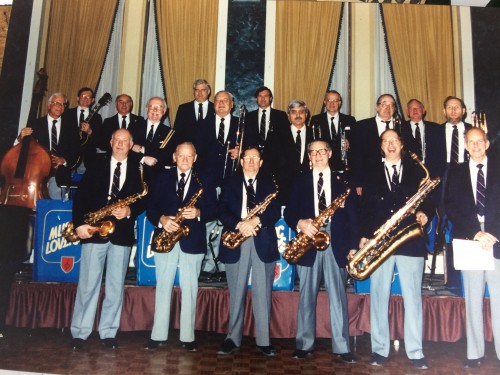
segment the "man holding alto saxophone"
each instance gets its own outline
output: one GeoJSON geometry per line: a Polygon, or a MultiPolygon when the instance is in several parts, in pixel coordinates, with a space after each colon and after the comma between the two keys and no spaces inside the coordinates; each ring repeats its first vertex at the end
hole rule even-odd
{"type": "MultiPolygon", "coordinates": [[[[331,239],[322,252],[313,247],[297,261],[297,271],[300,281],[300,293],[298,311],[296,339],[296,349],[291,357],[298,359],[304,359],[314,351],[316,327],[316,308],[319,289],[322,278],[329,298],[331,330],[332,334],[332,351],[347,363],[356,363],[355,357],[350,353],[347,302],[345,286],[347,276],[346,265],[348,252],[356,243],[358,237],[356,230],[357,226],[356,201],[354,194],[345,195],[343,203],[322,230],[326,231],[331,239]]],[[[291,193],[284,214],[284,218],[290,227],[304,233],[310,238],[314,238],[319,229],[313,225],[313,218],[317,217],[339,197],[348,193],[346,186],[337,179],[337,174],[330,170],[329,161],[332,155],[331,147],[326,141],[317,140],[308,144],[307,153],[313,169],[298,175],[291,188],[291,193]]]]}
{"type": "Polygon", "coordinates": [[[76,232],[82,242],[82,247],[79,280],[71,325],[72,340],[71,345],[73,350],[81,350],[92,331],[100,292],[104,267],[106,262],[105,296],[99,321],[99,334],[102,342],[106,347],[114,349],[119,347],[115,337],[119,327],[123,297],[123,287],[131,249],[134,242],[134,226],[136,217],[144,210],[142,198],[128,205],[116,208],[111,212],[115,225],[114,231],[107,239],[91,235],[96,228],[85,223],[85,214],[97,212],[110,205],[140,192],[144,190],[138,162],[127,156],[133,144],[130,132],[124,128],[114,132],[111,141],[112,155],[104,162],[100,161],[90,165],[85,173],[73,202],[73,221],[76,232]]]}
{"type": "Polygon", "coordinates": [[[217,210],[217,200],[215,186],[205,179],[199,177],[192,168],[197,156],[194,144],[186,142],[178,145],[172,157],[177,167],[166,170],[159,175],[148,202],[147,219],[156,226],[151,246],[154,253],[157,281],[154,323],[150,340],[144,345],[144,349],[156,349],[167,342],[169,326],[171,294],[178,265],[181,293],[180,339],[183,348],[189,351],[197,351],[197,345],[194,334],[198,288],[198,279],[202,263],[206,250],[206,222],[215,219],[217,210]],[[183,235],[187,227],[188,233],[183,235]],[[163,237],[163,241],[157,240],[163,237]]]}
{"type": "Polygon", "coordinates": [[[223,233],[220,253],[221,259],[225,264],[230,300],[230,312],[229,331],[224,341],[218,350],[217,354],[230,354],[240,349],[244,325],[245,303],[249,277],[251,269],[252,291],[252,303],[255,320],[257,350],[267,356],[275,356],[277,352],[270,342],[270,325],[272,288],[276,262],[279,258],[275,225],[280,216],[280,206],[275,198],[277,188],[270,177],[259,171],[263,163],[260,150],[256,147],[250,147],[243,152],[241,160],[243,175],[236,175],[225,181],[222,189],[220,205],[220,219],[226,231],[236,231],[223,233]],[[241,244],[232,250],[229,239],[231,234],[241,234],[242,244],[239,240],[235,245],[241,244]],[[255,215],[251,214],[258,211],[255,215]],[[262,207],[263,211],[258,209],[262,207]]]}
{"type": "MultiPolygon", "coordinates": [[[[398,269],[404,304],[404,338],[406,354],[415,368],[426,369],[428,365],[422,350],[422,331],[423,327],[421,289],[425,260],[427,252],[424,237],[415,237],[401,245],[394,254],[389,256],[371,275],[370,294],[370,317],[372,356],[369,364],[376,366],[384,365],[388,357],[390,349],[389,310],[390,291],[396,265],[398,269]]],[[[404,146],[401,136],[394,129],[384,130],[380,137],[380,144],[383,160],[366,176],[361,203],[360,230],[361,239],[358,247],[363,248],[376,231],[415,195],[426,175],[424,170],[409,158],[405,158],[403,152],[404,146]]],[[[384,236],[386,240],[393,237],[401,229],[416,221],[423,226],[428,222],[428,218],[433,216],[434,209],[427,198],[419,207],[414,207],[416,214],[409,214],[391,231],[384,236]]]]}

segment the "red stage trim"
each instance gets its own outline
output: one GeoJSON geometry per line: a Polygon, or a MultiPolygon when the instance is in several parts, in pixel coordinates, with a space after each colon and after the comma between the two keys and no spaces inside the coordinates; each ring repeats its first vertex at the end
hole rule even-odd
{"type": "MultiPolygon", "coordinates": [[[[77,284],[65,283],[51,283],[17,282],[12,285],[10,305],[6,320],[6,325],[27,328],[66,327],[70,326],[77,284]]],[[[465,307],[463,298],[455,297],[435,297],[423,296],[424,312],[424,340],[454,342],[465,337],[465,307]]],[[[151,330],[153,326],[155,287],[144,287],[126,286],[125,291],[120,331],[151,330]]],[[[199,288],[196,329],[221,333],[227,333],[228,319],[228,288],[199,288]]],[[[272,338],[294,338],[295,332],[299,292],[273,291],[271,334],[272,338]]],[[[370,332],[370,296],[366,294],[349,294],[348,298],[350,329],[350,335],[355,336],[370,332]]],[[[404,314],[403,301],[401,296],[391,296],[389,311],[391,339],[402,339],[404,314]]],[[[323,290],[319,295],[317,309],[317,337],[330,337],[330,325],[328,313],[328,297],[323,290]]],[[[180,307],[180,288],[174,288],[172,300],[171,327],[179,329],[180,307]]],[[[254,324],[251,307],[251,293],[247,294],[244,335],[253,336],[254,324]]],[[[485,299],[485,339],[492,342],[490,305],[489,299],[485,299]]]]}

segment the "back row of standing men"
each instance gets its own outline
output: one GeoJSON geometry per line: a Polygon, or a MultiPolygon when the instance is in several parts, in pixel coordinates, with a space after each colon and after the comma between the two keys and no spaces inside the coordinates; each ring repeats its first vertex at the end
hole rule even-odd
{"type": "MultiPolygon", "coordinates": [[[[348,202],[349,209],[335,215],[330,230],[334,232],[332,248],[341,249],[306,256],[298,267],[301,289],[295,358],[306,358],[314,349],[314,308],[321,275],[325,276],[331,305],[332,350],[346,362],[356,362],[349,350],[346,313],[345,289],[337,287],[345,282],[345,266],[347,251],[354,246],[351,239],[366,238],[415,191],[422,176],[409,164],[401,158],[403,139],[408,148],[421,156],[433,176],[444,177],[449,165],[463,163],[466,159],[466,141],[462,135],[470,125],[464,123],[465,105],[461,99],[449,96],[443,104],[447,122],[442,126],[424,121],[425,110],[422,103],[414,99],[408,103],[409,123],[399,124],[394,121],[395,101],[391,95],[382,95],[376,102],[377,116],[356,123],[355,118],[339,113],[343,100],[337,91],[327,91],[324,102],[327,112],[312,117],[308,127],[309,111],[304,101],[296,100],[289,102],[287,113],[271,108],[272,92],[264,86],[255,92],[259,110],[248,113],[244,123],[245,139],[241,140],[243,122],[231,114],[234,106],[233,96],[225,90],[215,94],[214,104],[208,101],[211,88],[205,80],[194,82],[194,100],[180,106],[172,129],[160,123],[167,110],[165,100],[155,97],[147,103],[147,120],[131,115],[132,99],[126,94],[116,98],[117,114],[100,124],[97,116],[88,124],[78,118],[86,119],[88,108],[93,101],[93,92],[89,89],[81,89],[78,96],[79,107],[61,116],[67,98],[55,93],[49,100],[49,114],[43,126],[34,128],[36,138],[53,152],[54,165],[72,166],[75,150],[80,149],[74,139],[78,135],[83,158],[89,162],[108,149],[109,140],[116,129],[127,128],[133,136],[131,159],[144,165],[146,181],[154,188],[147,217],[160,228],[173,231],[175,226],[167,214],[165,193],[170,185],[179,187],[188,183],[181,174],[187,172],[189,181],[193,162],[201,176],[210,176],[212,181],[203,184],[207,197],[211,197],[209,185],[219,193],[224,184],[221,219],[226,228],[237,228],[253,237],[252,229],[259,225],[266,229],[269,223],[264,223],[265,216],[258,217],[248,228],[240,220],[244,217],[239,197],[244,184],[248,199],[250,180],[238,181],[231,187],[239,151],[236,145],[241,141],[242,147],[257,146],[243,152],[242,164],[244,174],[255,178],[260,167],[275,175],[283,204],[289,203],[284,217],[291,226],[312,235],[309,219],[318,214],[318,203],[329,204],[342,189],[329,174],[315,173],[324,170],[343,171],[348,161],[350,170],[348,178],[358,195],[370,201],[371,213],[357,235],[356,209],[348,202]],[[171,165],[177,161],[175,184],[168,184],[170,178],[165,174],[158,178],[165,166],[171,165]],[[73,134],[73,148],[61,143],[66,131],[73,134]],[[385,165],[391,189],[386,192],[385,173],[377,173],[385,165]],[[302,198],[309,188],[309,177],[314,181],[311,197],[302,198]],[[326,199],[322,202],[320,182],[326,192],[326,199]],[[333,253],[337,267],[328,266],[332,261],[333,253]],[[302,173],[304,177],[296,181],[294,177],[302,173]],[[77,125],[60,125],[67,121],[77,125]],[[386,159],[382,165],[381,150],[386,159]],[[393,158],[394,165],[387,164],[393,158]],[[51,129],[52,121],[56,130],[51,129]]],[[[406,249],[399,261],[388,262],[388,267],[397,262],[401,274],[416,277],[411,281],[400,278],[404,289],[412,292],[405,297],[405,320],[412,328],[405,337],[407,353],[415,367],[424,368],[428,366],[423,356],[421,339],[422,321],[420,289],[425,251],[422,243],[417,250],[406,249]]],[[[372,365],[383,365],[389,353],[387,314],[389,277],[378,280],[384,291],[372,306],[372,365]]],[[[239,287],[230,291],[230,298],[239,300],[231,310],[230,331],[218,354],[228,354],[239,349],[242,328],[241,303],[244,294],[239,287]]],[[[144,347],[154,350],[166,340],[169,318],[160,302],[170,299],[164,293],[169,286],[157,287],[157,303],[152,338],[144,347]]],[[[263,318],[264,323],[257,333],[257,348],[266,355],[277,355],[269,340],[269,291],[264,287],[261,301],[268,300],[253,313],[263,318]]],[[[196,350],[192,304],[196,303],[183,292],[182,306],[189,312],[181,314],[181,340],[186,350],[196,350]]],[[[80,306],[75,312],[72,329],[73,337],[78,340],[86,340],[92,325],[88,313],[85,318],[78,316],[84,308],[80,306]]],[[[209,221],[206,232],[210,231],[210,205],[207,201],[204,211],[197,208],[187,213],[185,219],[209,221]]],[[[109,347],[117,347],[113,329],[100,328],[101,337],[109,347]]],[[[230,288],[239,283],[245,287],[248,277],[238,277],[238,268],[229,268],[230,288]]],[[[264,264],[274,261],[273,256],[266,260],[259,251],[264,245],[256,245],[264,235],[250,246],[264,264]]],[[[416,213],[422,224],[432,217],[432,209],[424,208],[416,213]]],[[[112,153],[120,154],[121,133],[111,141],[112,153]]],[[[264,197],[258,186],[273,187],[268,180],[259,177],[256,196],[264,197]]],[[[201,259],[185,262],[186,269],[201,269],[201,259]]],[[[194,291],[196,279],[180,281],[190,290],[194,291]]],[[[242,260],[226,256],[226,263],[241,265],[242,260]]],[[[133,211],[116,212],[116,218],[128,218],[133,211]]],[[[479,350],[467,355],[477,365],[479,350]]],[[[246,267],[256,267],[254,258],[244,260],[246,267]]],[[[441,205],[441,193],[435,193],[435,205],[441,205]]],[[[264,266],[262,280],[273,273],[264,266]]],[[[155,260],[160,265],[165,254],[155,255],[155,260]]],[[[90,189],[88,177],[83,184],[86,191],[90,189]]],[[[71,344],[76,349],[83,344],[77,340],[71,344]]],[[[389,276],[393,269],[378,273],[389,276]]],[[[21,137],[31,131],[23,129],[21,137]]],[[[161,265],[164,275],[169,272],[161,265]]],[[[253,254],[250,250],[239,254],[253,254]]],[[[270,208],[268,213],[279,212],[270,208]]],[[[88,198],[97,196],[97,191],[88,198]]]]}

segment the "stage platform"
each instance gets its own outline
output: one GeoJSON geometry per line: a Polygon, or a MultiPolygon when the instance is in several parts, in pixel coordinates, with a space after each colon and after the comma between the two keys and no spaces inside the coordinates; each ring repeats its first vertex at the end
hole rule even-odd
{"type": "MultiPolygon", "coordinates": [[[[13,284],[9,308],[6,320],[8,326],[23,328],[62,328],[70,326],[76,290],[76,283],[48,283],[32,282],[29,275],[20,273],[13,284]]],[[[439,342],[455,342],[465,337],[465,307],[463,298],[455,296],[443,286],[443,275],[437,275],[430,281],[427,273],[424,280],[423,296],[424,340],[439,342]]],[[[200,282],[197,311],[196,330],[220,333],[227,333],[229,296],[227,286],[224,282],[200,282]]],[[[148,286],[136,286],[132,272],[127,279],[120,328],[121,332],[152,330],[154,312],[155,288],[148,286]]],[[[273,338],[293,338],[295,334],[299,293],[296,286],[294,291],[273,291],[271,334],[273,338]]],[[[370,294],[354,294],[353,287],[348,287],[348,297],[350,336],[357,336],[370,332],[370,294]]],[[[403,339],[404,310],[402,296],[392,295],[390,301],[389,316],[391,332],[391,339],[403,339]]],[[[328,298],[324,290],[321,290],[318,297],[316,330],[318,339],[330,337],[330,325],[328,315],[328,298]]],[[[179,328],[180,306],[180,288],[175,288],[172,298],[171,328],[179,328]]],[[[251,309],[251,293],[247,294],[244,335],[254,337],[254,322],[251,309]]],[[[488,342],[492,340],[489,299],[485,297],[485,337],[488,342]]]]}

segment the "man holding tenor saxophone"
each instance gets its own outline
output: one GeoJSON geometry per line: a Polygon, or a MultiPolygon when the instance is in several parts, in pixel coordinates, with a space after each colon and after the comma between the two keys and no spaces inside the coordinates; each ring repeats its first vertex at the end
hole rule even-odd
{"type": "Polygon", "coordinates": [[[226,231],[222,236],[220,257],[225,264],[230,300],[230,310],[229,331],[217,354],[230,354],[240,349],[244,325],[245,303],[249,277],[251,269],[252,291],[252,303],[255,320],[257,350],[267,356],[275,356],[277,352],[270,342],[270,325],[272,288],[276,262],[279,258],[275,225],[280,216],[280,206],[276,199],[277,187],[269,176],[259,171],[263,163],[260,150],[256,147],[250,147],[243,152],[241,160],[242,175],[236,175],[224,182],[220,204],[220,219],[226,231]],[[231,241],[237,236],[239,240],[231,241]]]}
{"type": "MultiPolygon", "coordinates": [[[[424,369],[429,367],[422,350],[422,308],[421,289],[426,252],[424,237],[415,237],[400,246],[394,254],[389,256],[371,275],[370,296],[370,316],[372,355],[370,365],[381,366],[387,361],[390,349],[390,338],[388,312],[391,285],[394,273],[394,266],[398,269],[404,303],[404,339],[406,352],[414,367],[424,369]]],[[[404,145],[401,136],[395,130],[389,129],[382,133],[380,139],[383,160],[366,176],[361,203],[360,231],[361,239],[358,247],[363,248],[377,229],[395,214],[419,189],[419,185],[426,175],[424,169],[403,154],[404,145]]],[[[434,213],[433,207],[427,199],[420,206],[415,208],[416,214],[408,214],[394,229],[394,233],[387,233],[385,237],[390,238],[394,236],[396,231],[416,221],[423,226],[434,213]]]]}
{"type": "Polygon", "coordinates": [[[157,227],[154,233],[152,245],[156,268],[156,295],[154,323],[150,340],[144,345],[144,349],[155,349],[167,342],[169,326],[171,294],[178,265],[181,293],[180,339],[183,348],[189,351],[197,351],[197,345],[194,334],[198,288],[198,278],[206,249],[206,230],[205,223],[215,219],[217,211],[216,189],[207,179],[199,177],[192,167],[197,158],[196,149],[192,143],[186,142],[178,145],[172,157],[177,166],[160,173],[148,202],[147,219],[157,227]]]}
{"type": "Polygon", "coordinates": [[[135,241],[134,236],[134,226],[136,217],[143,211],[143,200],[139,199],[129,205],[119,206],[112,210],[112,219],[115,223],[114,232],[105,239],[91,234],[97,228],[86,223],[85,214],[94,213],[144,190],[138,162],[127,156],[133,144],[130,132],[125,129],[118,129],[113,135],[111,141],[112,154],[110,158],[90,165],[86,171],[73,201],[73,221],[76,233],[83,243],[82,248],[79,279],[71,325],[72,340],[71,345],[73,350],[81,350],[92,331],[100,292],[104,267],[106,262],[105,296],[99,321],[99,334],[102,342],[106,347],[114,349],[119,346],[115,337],[119,326],[124,292],[123,287],[130,256],[131,247],[135,241]]]}
{"type": "Polygon", "coordinates": [[[326,231],[331,241],[327,241],[323,251],[318,251],[314,247],[300,258],[297,263],[297,271],[300,281],[300,292],[297,323],[296,342],[296,349],[291,357],[298,359],[304,359],[313,352],[315,342],[316,324],[316,308],[321,279],[323,278],[329,300],[332,338],[332,351],[348,364],[357,362],[350,351],[349,338],[349,326],[345,285],[347,273],[345,268],[349,249],[357,243],[357,215],[355,194],[350,194],[346,186],[337,179],[338,175],[329,168],[329,160],[332,155],[331,146],[325,141],[317,140],[308,144],[307,153],[313,169],[303,173],[296,178],[291,188],[290,196],[284,213],[284,217],[289,226],[313,239],[320,229],[326,231]],[[316,228],[312,221],[338,200],[343,195],[344,199],[324,228],[316,228]]]}

